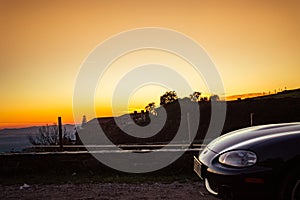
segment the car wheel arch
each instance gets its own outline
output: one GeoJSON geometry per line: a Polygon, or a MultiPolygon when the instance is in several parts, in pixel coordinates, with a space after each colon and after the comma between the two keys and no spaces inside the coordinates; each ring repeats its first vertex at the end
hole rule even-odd
{"type": "Polygon", "coordinates": [[[287,162],[281,170],[278,176],[277,193],[278,200],[282,200],[291,199],[290,193],[297,181],[298,180],[299,182],[300,178],[300,160],[292,160],[288,162],[287,162]],[[288,196],[289,198],[286,197],[288,196]]]}

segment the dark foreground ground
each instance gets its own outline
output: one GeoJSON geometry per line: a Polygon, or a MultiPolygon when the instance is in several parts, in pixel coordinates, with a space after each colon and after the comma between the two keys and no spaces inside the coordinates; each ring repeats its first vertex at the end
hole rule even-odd
{"type": "Polygon", "coordinates": [[[143,183],[139,184],[117,183],[101,183],[93,184],[89,183],[81,184],[64,184],[60,185],[54,184],[39,184],[29,185],[29,187],[24,187],[24,185],[4,185],[0,186],[0,199],[72,199],[88,200],[96,199],[104,199],[108,200],[115,199],[122,199],[126,200],[137,199],[149,200],[156,199],[174,200],[179,199],[192,199],[215,200],[217,199],[210,195],[205,190],[203,184],[200,182],[187,182],[183,183],[177,182],[171,183],[143,183]]]}
{"type": "Polygon", "coordinates": [[[117,171],[105,166],[99,162],[89,154],[44,154],[40,155],[36,154],[24,154],[0,155],[0,199],[78,199],[82,200],[93,199],[145,199],[143,200],[152,199],[196,199],[213,200],[217,199],[208,194],[200,180],[193,171],[193,158],[194,152],[186,152],[181,158],[169,166],[157,171],[143,174],[125,173],[117,171]]]}

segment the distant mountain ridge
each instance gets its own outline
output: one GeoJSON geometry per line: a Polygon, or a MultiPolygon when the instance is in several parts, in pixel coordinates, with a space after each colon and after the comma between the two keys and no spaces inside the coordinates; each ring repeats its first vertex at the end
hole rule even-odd
{"type": "MultiPolygon", "coordinates": [[[[0,152],[21,151],[25,148],[32,146],[32,145],[29,140],[29,136],[31,135],[33,136],[37,134],[40,127],[43,127],[41,126],[30,126],[32,127],[18,128],[8,128],[0,130],[0,152]]],[[[66,127],[67,132],[73,131],[76,125],[66,124],[65,123],[64,127],[66,127]]]]}
{"type": "MultiPolygon", "coordinates": [[[[13,128],[6,128],[0,129],[0,134],[10,132],[17,131],[21,133],[23,132],[26,133],[30,133],[36,131],[34,132],[38,131],[39,127],[40,128],[44,126],[29,126],[29,127],[13,128]]],[[[67,130],[71,129],[75,127],[75,125],[71,124],[64,124],[63,127],[64,125],[67,129],[67,130]]],[[[50,125],[48,126],[52,126],[54,125],[50,125]]]]}

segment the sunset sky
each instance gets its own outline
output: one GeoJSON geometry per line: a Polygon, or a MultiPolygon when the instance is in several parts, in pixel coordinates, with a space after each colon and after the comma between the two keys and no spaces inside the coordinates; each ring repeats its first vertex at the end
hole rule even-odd
{"type": "MultiPolygon", "coordinates": [[[[73,91],[77,75],[84,60],[95,47],[108,38],[121,32],[133,29],[147,27],[160,27],[175,30],[192,38],[205,49],[217,68],[223,81],[226,96],[252,93],[273,92],[280,89],[294,89],[300,87],[300,1],[279,1],[275,0],[263,1],[203,1],[199,0],[191,1],[176,0],[170,1],[158,0],[132,1],[60,0],[0,0],[0,65],[1,69],[0,78],[1,103],[0,128],[52,123],[56,121],[57,116],[62,116],[64,123],[73,123],[72,103],[73,91]]],[[[157,86],[143,88],[133,93],[130,100],[124,98],[123,102],[129,101],[129,111],[145,107],[148,103],[154,101],[159,105],[159,97],[168,89],[157,86]]],[[[193,73],[185,69],[185,62],[165,52],[149,51],[142,54],[157,57],[161,56],[170,67],[184,68],[187,77],[192,77],[193,73]]],[[[101,102],[101,116],[111,116],[111,110],[109,102],[112,94],[108,94],[98,101],[101,102]]],[[[142,56],[137,52],[119,59],[114,65],[126,65],[126,60],[137,60],[142,56]]],[[[206,93],[204,86],[192,84],[192,88],[201,92],[206,93]]],[[[186,95],[179,86],[178,91],[179,98],[186,95]]],[[[88,121],[95,116],[83,111],[82,115],[87,115],[88,121]]],[[[115,77],[107,77],[108,82],[115,77]]],[[[135,64],[127,62],[128,67],[135,64]]]]}

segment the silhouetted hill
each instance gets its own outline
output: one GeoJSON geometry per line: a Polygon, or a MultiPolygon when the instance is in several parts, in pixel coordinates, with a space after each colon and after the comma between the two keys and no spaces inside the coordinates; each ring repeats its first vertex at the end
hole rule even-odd
{"type": "Polygon", "coordinates": [[[281,92],[279,92],[275,94],[273,94],[262,96],[251,98],[251,99],[255,100],[260,99],[258,100],[267,99],[274,99],[291,98],[300,98],[300,87],[299,89],[289,90],[285,90],[281,92]]]}
{"type": "Polygon", "coordinates": [[[254,98],[240,101],[235,101],[227,102],[227,112],[225,124],[223,131],[223,133],[245,127],[250,126],[250,116],[253,112],[253,125],[258,125],[274,123],[278,123],[293,122],[300,121],[300,98],[254,98]]]}
{"type": "MultiPolygon", "coordinates": [[[[280,123],[300,121],[300,99],[298,96],[300,94],[300,90],[284,91],[275,95],[267,95],[269,96],[227,102],[227,110],[225,123],[221,134],[241,128],[250,126],[250,117],[252,112],[253,118],[253,125],[257,125],[275,123],[280,123]]],[[[181,110],[178,102],[166,105],[157,109],[159,115],[162,110],[165,109],[167,114],[167,120],[163,127],[157,134],[147,138],[138,138],[128,134],[119,128],[113,118],[98,120],[107,137],[115,144],[138,143],[167,143],[173,139],[181,126],[181,130],[188,134],[187,115],[187,111],[189,114],[191,119],[189,123],[194,123],[195,116],[192,116],[196,114],[194,104],[194,102],[186,101],[184,103],[186,110],[181,110]]],[[[199,141],[199,140],[203,139],[210,123],[211,111],[211,102],[199,102],[200,112],[200,123],[198,127],[197,135],[195,139],[199,141]]],[[[86,135],[95,131],[94,123],[88,122],[84,130],[86,135]]],[[[125,116],[123,121],[127,130],[134,130],[130,128],[133,124],[128,121],[125,116]]],[[[145,121],[141,122],[136,121],[136,125],[145,126],[150,122],[149,117],[146,116],[145,121]]],[[[92,144],[94,141],[91,137],[92,144]]],[[[178,137],[178,142],[181,142],[178,137]]]]}

